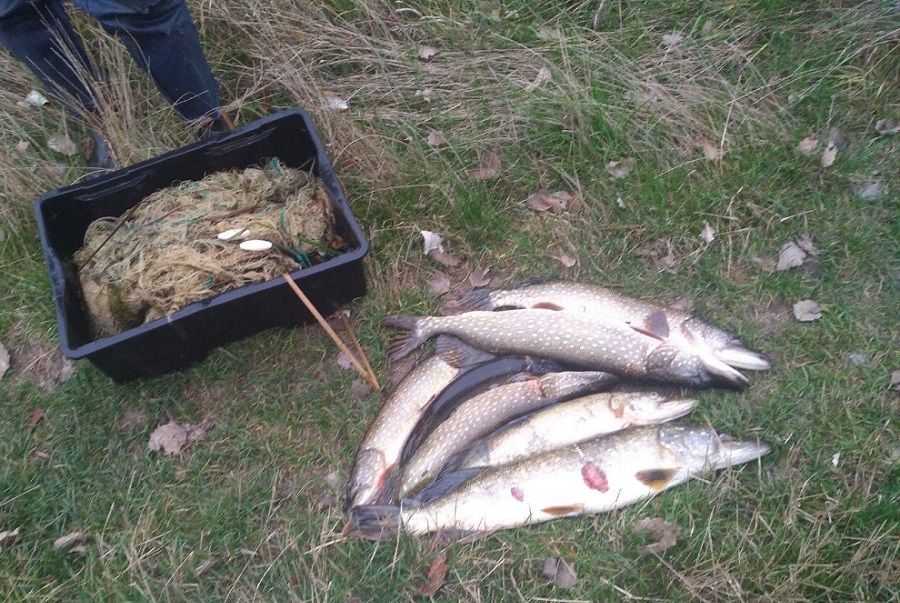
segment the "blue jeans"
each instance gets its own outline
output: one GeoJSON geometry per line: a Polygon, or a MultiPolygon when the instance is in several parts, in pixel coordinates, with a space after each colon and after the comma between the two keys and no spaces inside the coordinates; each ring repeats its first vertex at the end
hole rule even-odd
{"type": "MultiPolygon", "coordinates": [[[[149,73],[162,93],[185,119],[196,119],[204,116],[219,117],[218,87],[204,55],[197,30],[188,11],[185,0],[72,0],[74,6],[95,18],[108,33],[120,39],[139,66],[149,73]]],[[[59,96],[62,92],[72,96],[90,111],[93,107],[93,100],[78,75],[79,71],[93,73],[82,43],[62,5],[62,0],[0,0],[0,43],[30,68],[51,94],[59,96]],[[72,61],[82,64],[76,69],[72,61]]]]}

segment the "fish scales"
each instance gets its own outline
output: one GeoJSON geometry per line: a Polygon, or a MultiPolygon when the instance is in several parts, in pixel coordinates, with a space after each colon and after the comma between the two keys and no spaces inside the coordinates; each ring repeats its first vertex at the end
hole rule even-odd
{"type": "Polygon", "coordinates": [[[473,442],[511,419],[532,411],[610,384],[616,379],[611,374],[595,371],[566,371],[502,385],[471,397],[454,410],[424,441],[403,468],[399,491],[401,498],[422,487],[434,477],[448,458],[473,442]]]}
{"type": "Polygon", "coordinates": [[[672,421],[689,413],[697,402],[692,399],[671,399],[654,392],[605,392],[592,394],[567,401],[534,412],[485,437],[469,450],[455,468],[461,468],[496,466],[517,461],[529,456],[637,425],[649,425],[672,421]]]}
{"type": "Polygon", "coordinates": [[[384,538],[401,531],[419,534],[437,532],[450,535],[473,534],[538,523],[561,517],[603,512],[627,506],[684,482],[703,472],[754,460],[769,451],[769,445],[754,441],[735,441],[708,428],[673,424],[637,427],[572,445],[509,464],[482,471],[448,494],[418,506],[413,499],[403,506],[390,508],[364,507],[355,510],[345,532],[369,538],[384,538]]]}

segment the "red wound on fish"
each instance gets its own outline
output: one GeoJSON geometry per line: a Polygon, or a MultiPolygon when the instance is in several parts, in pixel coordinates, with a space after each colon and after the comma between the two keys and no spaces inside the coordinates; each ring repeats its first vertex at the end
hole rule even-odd
{"type": "Polygon", "coordinates": [[[544,309],[556,311],[562,311],[564,308],[551,302],[537,302],[530,307],[533,309],[544,309]]]}
{"type": "Polygon", "coordinates": [[[590,462],[586,462],[582,467],[581,472],[583,480],[589,488],[597,490],[601,492],[605,492],[609,490],[609,485],[606,475],[597,466],[590,462]]]}
{"type": "Polygon", "coordinates": [[[539,378],[534,378],[529,380],[529,384],[537,397],[543,398],[547,396],[542,386],[541,382],[539,378]]]}
{"type": "Polygon", "coordinates": [[[519,487],[513,486],[510,490],[513,497],[520,502],[524,500],[524,493],[519,487]]]}

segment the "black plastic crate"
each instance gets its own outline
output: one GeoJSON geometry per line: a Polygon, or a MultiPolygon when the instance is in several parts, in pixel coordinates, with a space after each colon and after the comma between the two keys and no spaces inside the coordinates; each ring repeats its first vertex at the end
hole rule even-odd
{"type": "Polygon", "coordinates": [[[112,336],[94,339],[71,258],[80,247],[89,224],[100,216],[120,216],[150,194],[184,180],[198,180],[213,172],[257,166],[264,160],[276,157],[290,167],[310,170],[320,178],[335,207],[336,231],[348,244],[349,250],[323,263],[291,273],[294,280],[321,313],[327,315],[345,303],[367,292],[362,261],[368,250],[368,242],[352,214],[340,184],[306,111],[293,109],[260,119],[218,138],[190,145],[77,185],[66,187],[44,194],[35,201],[37,223],[52,286],[62,353],[70,359],[86,358],[118,382],[168,373],[204,359],[215,348],[274,327],[288,327],[314,322],[314,318],[282,278],[238,288],[189,305],[172,314],[112,336]]]}

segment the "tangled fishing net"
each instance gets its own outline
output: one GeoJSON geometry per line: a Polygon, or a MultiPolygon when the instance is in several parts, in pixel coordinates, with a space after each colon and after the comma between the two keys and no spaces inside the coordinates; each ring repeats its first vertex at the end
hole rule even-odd
{"type": "Polygon", "coordinates": [[[177,311],[188,304],[251,283],[257,283],[318,263],[340,252],[345,244],[333,230],[334,218],[331,201],[315,174],[286,166],[272,158],[264,167],[214,173],[198,181],[187,181],[156,192],[142,200],[130,215],[97,219],[87,228],[83,246],[74,257],[85,302],[96,337],[108,336],[177,311]],[[270,250],[247,251],[240,248],[241,241],[261,240],[273,243],[270,250]]]}

